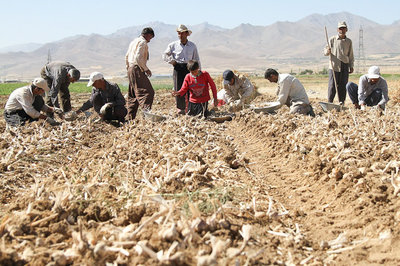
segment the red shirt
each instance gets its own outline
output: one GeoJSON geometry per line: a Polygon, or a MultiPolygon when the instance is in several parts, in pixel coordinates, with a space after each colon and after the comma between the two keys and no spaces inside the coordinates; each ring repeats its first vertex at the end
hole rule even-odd
{"type": "Polygon", "coordinates": [[[217,99],[217,95],[216,86],[214,82],[210,76],[208,72],[202,71],[200,75],[196,77],[192,76],[189,72],[186,76],[179,92],[180,96],[183,96],[189,89],[190,95],[189,101],[193,103],[204,103],[210,100],[209,88],[211,85],[211,88],[214,99],[217,99]]]}

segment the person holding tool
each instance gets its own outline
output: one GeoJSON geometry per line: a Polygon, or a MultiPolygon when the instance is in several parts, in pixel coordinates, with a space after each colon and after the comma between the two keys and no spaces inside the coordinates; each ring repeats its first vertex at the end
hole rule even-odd
{"type": "Polygon", "coordinates": [[[345,102],[346,96],[346,85],[348,82],[349,74],[353,73],[354,69],[354,59],[353,48],[351,39],[347,38],[346,34],[348,29],[346,22],[339,22],[337,28],[338,35],[332,37],[328,40],[326,28],[325,29],[327,44],[324,50],[324,55],[330,57],[329,75],[328,96],[328,101],[332,104],[334,99],[337,91],[339,102],[342,106],[345,102]]]}

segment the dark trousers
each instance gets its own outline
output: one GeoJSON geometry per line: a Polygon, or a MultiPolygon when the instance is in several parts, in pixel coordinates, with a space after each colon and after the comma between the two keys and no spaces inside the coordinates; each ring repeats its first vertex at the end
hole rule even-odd
{"type": "Polygon", "coordinates": [[[349,75],[349,68],[348,64],[341,62],[341,71],[339,72],[334,71],[330,69],[329,72],[328,96],[328,102],[333,103],[336,94],[336,90],[333,75],[334,72],[335,76],[337,84],[337,89],[339,102],[340,102],[344,103],[346,98],[346,85],[348,81],[349,75]]]}
{"type": "MultiPolygon", "coordinates": [[[[191,72],[187,69],[187,65],[186,63],[182,63],[182,64],[177,63],[174,67],[173,75],[174,87],[175,91],[179,91],[181,88],[186,75],[191,72]]],[[[176,107],[184,112],[186,108],[186,101],[188,101],[189,97],[189,93],[184,94],[186,95],[180,96],[176,96],[176,107]]]]}
{"type": "Polygon", "coordinates": [[[208,102],[202,103],[193,103],[189,101],[188,106],[188,112],[187,114],[191,116],[201,116],[208,117],[210,113],[209,114],[208,107],[208,102]]]}
{"type": "Polygon", "coordinates": [[[135,65],[128,68],[128,73],[127,71],[129,81],[128,102],[127,100],[128,112],[128,119],[135,119],[139,105],[140,105],[142,109],[149,110],[151,109],[153,103],[154,97],[155,92],[150,81],[146,75],[139,67],[140,66],[135,65]]]}
{"type": "MultiPolygon", "coordinates": [[[[4,112],[4,117],[6,121],[6,123],[12,126],[21,126],[28,122],[38,121],[38,118],[33,118],[28,115],[22,108],[21,110],[17,110],[9,112],[6,109],[4,112]]],[[[42,97],[43,96],[36,95],[33,104],[34,109],[40,112],[44,105],[44,101],[42,97]]]]}
{"type": "MultiPolygon", "coordinates": [[[[114,106],[106,110],[106,114],[103,116],[103,120],[107,121],[116,120],[120,121],[121,122],[125,122],[125,117],[127,114],[127,110],[124,106],[118,105],[120,106],[114,106]]],[[[99,113],[101,108],[106,102],[102,98],[100,93],[96,93],[93,97],[93,105],[96,112],[99,113]]]]}
{"type": "MultiPolygon", "coordinates": [[[[69,88],[69,82],[67,83],[63,83],[59,89],[59,91],[58,95],[61,101],[61,106],[59,103],[58,98],[57,98],[55,103],[52,102],[49,93],[46,93],[45,100],[46,104],[49,106],[61,107],[61,108],[64,112],[68,112],[72,110],[70,95],[69,88]]],[[[43,67],[41,71],[41,77],[46,80],[49,88],[51,88],[52,87],[53,79],[47,76],[45,72],[45,67],[43,67]]],[[[55,114],[51,113],[47,114],[52,117],[55,114]]]]}
{"type": "MultiPolygon", "coordinates": [[[[378,88],[376,88],[370,95],[369,94],[365,100],[365,104],[368,106],[376,106],[381,101],[383,96],[382,91],[382,89],[378,88]]],[[[349,82],[346,86],[347,91],[351,100],[353,104],[359,104],[358,93],[358,85],[352,82],[349,82]]]]}

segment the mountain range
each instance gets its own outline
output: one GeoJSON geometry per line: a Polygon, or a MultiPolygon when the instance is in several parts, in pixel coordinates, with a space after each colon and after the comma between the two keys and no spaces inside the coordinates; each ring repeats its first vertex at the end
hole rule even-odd
{"type": "MultiPolygon", "coordinates": [[[[220,72],[227,68],[245,71],[261,71],[267,67],[283,68],[300,67],[320,68],[327,65],[327,58],[323,56],[322,51],[326,43],[324,25],[328,28],[329,36],[335,35],[338,21],[346,21],[349,28],[348,35],[353,41],[354,54],[358,56],[359,40],[359,28],[363,28],[363,41],[364,53],[368,61],[378,57],[386,59],[386,64],[397,64],[400,53],[400,19],[389,25],[381,25],[363,17],[345,12],[326,15],[313,14],[295,22],[282,21],[266,26],[259,26],[248,24],[242,24],[232,29],[228,29],[206,23],[195,25],[187,25],[193,32],[189,39],[197,44],[203,69],[213,73],[220,72]]],[[[140,34],[142,28],[149,26],[155,30],[155,37],[149,44],[150,57],[148,65],[154,74],[171,74],[171,66],[164,62],[160,56],[170,42],[177,40],[176,26],[159,22],[151,22],[145,25],[140,25],[124,28],[108,35],[101,35],[97,34],[72,36],[58,41],[45,44],[30,52],[16,52],[0,53],[0,78],[25,78],[37,76],[41,68],[47,61],[49,50],[52,60],[63,60],[71,62],[74,66],[81,70],[83,76],[87,76],[93,71],[102,71],[106,76],[125,75],[125,54],[130,42],[140,34]]]]}

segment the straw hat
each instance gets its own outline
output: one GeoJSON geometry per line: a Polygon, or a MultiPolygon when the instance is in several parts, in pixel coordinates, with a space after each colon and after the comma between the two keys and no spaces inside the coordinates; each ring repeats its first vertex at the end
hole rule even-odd
{"type": "Polygon", "coordinates": [[[180,24],[176,30],[178,32],[188,32],[189,34],[190,36],[192,32],[192,31],[188,29],[185,25],[181,24],[180,24]]]}

